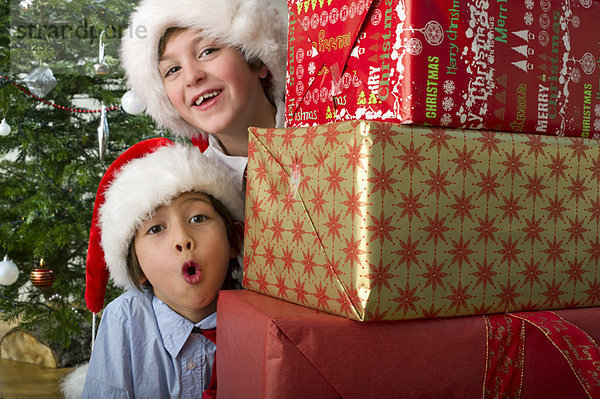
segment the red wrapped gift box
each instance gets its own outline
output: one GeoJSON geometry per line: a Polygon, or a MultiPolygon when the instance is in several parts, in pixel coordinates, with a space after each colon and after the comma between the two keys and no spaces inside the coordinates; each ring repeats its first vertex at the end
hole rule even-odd
{"type": "Polygon", "coordinates": [[[343,120],[362,119],[456,127],[587,137],[600,134],[600,33],[596,22],[600,19],[600,1],[590,0],[492,1],[488,0],[422,1],[401,0],[309,1],[289,0],[288,74],[286,126],[308,126],[343,120]]]}
{"type": "MultiPolygon", "coordinates": [[[[500,380],[501,374],[490,373],[490,365],[486,366],[486,360],[493,356],[492,348],[486,348],[486,336],[490,341],[490,325],[483,316],[385,322],[358,322],[313,310],[249,291],[223,291],[219,295],[217,340],[218,393],[219,398],[383,398],[487,398],[496,397],[493,391],[494,383],[484,379],[500,380]]],[[[588,398],[582,384],[563,356],[540,329],[526,322],[522,332],[525,342],[520,372],[512,374],[520,383],[515,398],[588,398]]],[[[600,356],[597,346],[590,339],[600,339],[600,307],[557,311],[553,313],[587,333],[590,340],[584,350],[570,358],[600,356]]],[[[584,370],[584,381],[593,394],[598,390],[598,368],[596,364],[596,370],[584,370]]],[[[505,314],[488,317],[504,318],[505,314]]]]}

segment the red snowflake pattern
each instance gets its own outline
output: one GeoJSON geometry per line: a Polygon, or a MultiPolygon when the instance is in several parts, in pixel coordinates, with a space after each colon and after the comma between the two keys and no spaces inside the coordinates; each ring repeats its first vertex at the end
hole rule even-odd
{"type": "Polygon", "coordinates": [[[559,153],[557,152],[556,156],[550,155],[551,163],[546,165],[551,171],[549,177],[555,176],[557,181],[561,178],[566,178],[565,171],[570,168],[566,164],[566,160],[567,156],[561,157],[559,153]]]}
{"type": "Polygon", "coordinates": [[[556,266],[557,262],[563,263],[563,255],[566,251],[563,247],[563,243],[564,239],[557,241],[555,236],[552,241],[546,240],[547,247],[542,251],[548,255],[546,262],[552,262],[553,265],[556,266]]]}
{"type": "Polygon", "coordinates": [[[583,275],[588,272],[588,271],[583,268],[583,261],[579,261],[576,257],[573,261],[569,260],[567,262],[569,266],[569,269],[563,272],[568,275],[567,283],[572,282],[574,287],[576,286],[578,282],[583,283],[583,275]]]}
{"type": "Polygon", "coordinates": [[[314,144],[314,140],[319,136],[319,132],[318,134],[319,129],[317,126],[307,127],[306,129],[301,135],[301,136],[303,140],[303,146],[307,149],[312,148],[314,144]]]}
{"type": "Polygon", "coordinates": [[[340,313],[345,314],[349,316],[355,313],[356,309],[356,304],[361,303],[358,299],[358,293],[356,289],[349,289],[345,286],[346,290],[337,289],[338,294],[336,298],[332,299],[340,305],[340,313]]]}
{"type": "Polygon", "coordinates": [[[317,299],[317,308],[327,311],[329,310],[329,306],[328,303],[331,299],[327,294],[327,286],[322,286],[322,282],[318,282],[318,285],[315,285],[315,291],[312,295],[317,299]]]}
{"type": "Polygon", "coordinates": [[[309,201],[313,204],[312,213],[319,217],[324,211],[324,205],[328,203],[324,198],[325,194],[324,190],[319,187],[315,187],[317,188],[312,188],[312,197],[309,201]]]}
{"type": "Polygon", "coordinates": [[[277,242],[278,241],[282,241],[283,239],[283,233],[285,230],[283,227],[284,220],[280,218],[279,217],[278,215],[274,215],[274,217],[270,223],[267,220],[265,223],[265,228],[270,230],[272,233],[272,240],[277,242]]]}
{"type": "Polygon", "coordinates": [[[394,137],[400,133],[399,129],[398,129],[392,124],[379,124],[376,129],[374,129],[369,132],[373,139],[373,145],[380,145],[384,152],[387,144],[391,144],[394,148],[396,139],[394,137]]]}
{"type": "Polygon", "coordinates": [[[563,205],[565,198],[559,198],[557,193],[553,201],[549,196],[548,201],[549,205],[543,209],[548,212],[547,221],[553,219],[555,225],[558,219],[564,222],[563,212],[567,210],[563,205]]]}
{"type": "Polygon", "coordinates": [[[328,221],[323,225],[328,228],[327,234],[327,238],[332,241],[342,238],[340,236],[340,229],[344,227],[340,222],[341,214],[336,214],[334,209],[332,213],[328,213],[327,218],[328,216],[328,221]]]}
{"type": "Polygon", "coordinates": [[[445,234],[449,229],[445,224],[447,216],[445,216],[441,219],[439,218],[439,214],[436,210],[436,213],[433,219],[427,215],[428,225],[423,228],[424,231],[428,232],[428,235],[424,241],[428,242],[433,239],[434,244],[437,245],[438,240],[443,240],[441,241],[447,242],[445,234]]]}
{"type": "Polygon", "coordinates": [[[590,259],[589,257],[590,262],[592,262],[597,266],[600,259],[600,243],[598,239],[598,237],[596,237],[594,242],[590,242],[590,247],[584,252],[586,252],[590,254],[590,259]]]}
{"type": "Polygon", "coordinates": [[[488,201],[491,196],[495,197],[497,196],[496,189],[502,185],[496,182],[499,172],[493,175],[492,176],[491,171],[489,168],[486,175],[480,174],[480,182],[475,184],[481,189],[479,196],[480,197],[485,194],[486,198],[488,201]]]}
{"type": "Polygon", "coordinates": [[[372,167],[371,171],[374,177],[368,178],[369,183],[373,183],[372,192],[376,192],[380,191],[383,198],[388,191],[392,195],[394,192],[394,185],[399,181],[393,177],[395,169],[386,170],[386,165],[383,163],[381,169],[379,169],[372,167]]]}
{"type": "Polygon", "coordinates": [[[255,221],[259,221],[262,217],[261,214],[265,211],[262,207],[264,200],[259,200],[256,198],[251,198],[250,203],[250,212],[249,212],[251,219],[255,221]]]}
{"type": "Polygon", "coordinates": [[[488,284],[495,288],[494,277],[500,273],[493,271],[494,265],[494,261],[488,264],[487,259],[484,258],[483,263],[475,262],[477,270],[471,274],[478,279],[477,280],[474,286],[482,285],[485,290],[488,284]]]}
{"type": "Polygon", "coordinates": [[[306,306],[307,302],[307,296],[309,293],[305,288],[305,280],[304,280],[300,277],[296,280],[294,280],[295,286],[295,287],[291,289],[292,291],[296,293],[296,302],[302,305],[306,306]]]}
{"type": "Polygon", "coordinates": [[[277,282],[273,285],[277,290],[277,295],[279,298],[286,299],[288,298],[287,292],[289,289],[287,286],[285,279],[285,276],[278,275],[276,278],[277,282]]]}
{"type": "Polygon", "coordinates": [[[414,263],[414,264],[418,264],[418,259],[416,258],[424,252],[422,250],[418,249],[419,245],[419,240],[413,243],[410,235],[406,241],[400,241],[399,245],[401,246],[401,249],[394,252],[394,254],[398,255],[400,258],[399,264],[406,264],[408,270],[410,270],[410,266],[414,263]]]}
{"type": "Polygon", "coordinates": [[[415,216],[419,218],[421,217],[419,209],[424,207],[425,205],[419,201],[421,196],[421,193],[414,195],[411,187],[408,193],[400,192],[400,196],[402,197],[402,201],[394,205],[402,209],[400,216],[400,218],[404,217],[408,217],[409,222],[412,221],[412,217],[415,216]]]}
{"type": "Polygon", "coordinates": [[[290,148],[289,147],[293,146],[294,138],[296,137],[295,134],[295,129],[284,129],[282,133],[281,134],[282,141],[281,142],[283,146],[286,150],[290,148]]]}
{"type": "Polygon", "coordinates": [[[501,221],[507,218],[511,224],[513,219],[520,220],[519,212],[526,208],[522,207],[524,206],[519,205],[520,195],[516,199],[511,191],[510,197],[502,196],[504,204],[498,207],[504,212],[501,221]]]}
{"type": "Polygon", "coordinates": [[[442,193],[448,196],[447,192],[446,187],[452,184],[451,182],[446,179],[448,172],[449,171],[441,172],[439,165],[435,173],[430,170],[428,172],[430,176],[430,179],[425,181],[425,184],[429,185],[430,187],[428,194],[435,193],[437,199],[442,193]]]}
{"type": "Polygon", "coordinates": [[[458,216],[463,224],[465,219],[466,218],[473,220],[471,213],[471,211],[477,207],[470,202],[475,194],[472,194],[467,197],[464,189],[460,197],[454,193],[454,201],[456,202],[449,206],[456,211],[452,220],[455,220],[458,216]]]}
{"type": "Polygon", "coordinates": [[[502,255],[501,263],[507,263],[510,268],[513,261],[518,262],[517,254],[524,252],[518,248],[518,240],[513,242],[512,238],[510,235],[506,241],[500,239],[503,248],[496,252],[502,255]]]}
{"type": "Polygon", "coordinates": [[[462,234],[458,241],[451,239],[454,248],[448,251],[452,256],[451,264],[458,264],[459,268],[462,268],[463,263],[470,264],[470,255],[476,252],[469,248],[471,244],[471,240],[464,242],[462,234]]]}
{"type": "Polygon", "coordinates": [[[321,168],[324,168],[327,162],[327,161],[331,155],[329,152],[322,153],[322,150],[319,149],[319,153],[314,156],[315,158],[315,164],[314,166],[318,172],[321,168]]]}
{"type": "Polygon", "coordinates": [[[506,311],[510,309],[516,309],[516,299],[523,294],[517,293],[517,288],[518,282],[512,285],[509,278],[506,285],[500,284],[500,292],[493,296],[500,298],[499,307],[504,309],[506,311]]]}
{"type": "Polygon", "coordinates": [[[303,237],[306,234],[311,234],[303,228],[305,224],[303,215],[297,217],[297,219],[292,222],[292,228],[289,230],[292,234],[292,243],[297,246],[301,247],[304,242],[303,237]]]}
{"type": "Polygon", "coordinates": [[[420,155],[423,145],[415,149],[413,140],[411,140],[409,147],[402,145],[403,154],[399,155],[398,157],[403,163],[401,168],[401,172],[402,171],[408,168],[410,175],[413,175],[414,170],[416,169],[422,172],[421,164],[426,158],[420,155]]]}
{"type": "Polygon", "coordinates": [[[390,289],[389,281],[396,275],[389,272],[392,264],[383,265],[383,261],[380,257],[377,267],[369,263],[370,268],[372,272],[365,276],[370,280],[370,288],[372,289],[376,288],[380,293],[383,287],[390,289]]]}
{"type": "Polygon", "coordinates": [[[521,286],[525,286],[528,282],[530,285],[530,287],[532,290],[535,284],[541,285],[540,276],[547,272],[540,270],[541,264],[541,260],[536,263],[532,255],[529,262],[524,263],[524,270],[517,273],[525,277],[521,286]]]}
{"type": "Polygon", "coordinates": [[[488,214],[486,213],[483,219],[477,216],[479,226],[473,229],[475,231],[479,233],[476,242],[483,240],[486,246],[489,240],[496,242],[495,234],[499,229],[493,225],[496,223],[496,217],[490,220],[488,214]]]}
{"type": "Polygon", "coordinates": [[[280,258],[280,260],[282,264],[282,270],[291,273],[294,271],[294,263],[296,262],[294,254],[294,250],[289,248],[289,246],[282,248],[282,255],[280,258]]]}
{"type": "Polygon", "coordinates": [[[482,131],[480,136],[476,140],[482,143],[482,147],[481,148],[480,153],[487,150],[489,156],[491,156],[493,152],[499,153],[499,149],[497,145],[503,141],[497,138],[496,137],[496,133],[487,131],[482,131]]]}
{"type": "Polygon", "coordinates": [[[266,273],[259,271],[257,271],[257,273],[256,280],[254,280],[256,283],[258,287],[259,292],[266,294],[268,292],[268,288],[270,284],[267,281],[267,277],[266,273]]]}
{"type": "Polygon", "coordinates": [[[328,173],[326,178],[325,176],[325,181],[329,182],[329,188],[333,193],[335,195],[337,191],[341,191],[341,187],[340,183],[346,180],[341,176],[342,172],[342,167],[338,168],[336,167],[335,162],[332,168],[328,166],[328,173]]]}
{"type": "Polygon", "coordinates": [[[468,151],[467,147],[465,144],[462,151],[457,150],[457,157],[451,160],[453,162],[457,164],[455,174],[462,172],[464,178],[468,174],[474,174],[473,165],[479,163],[479,162],[474,159],[473,160],[473,156],[475,149],[468,151]]]}
{"type": "Polygon", "coordinates": [[[525,219],[524,222],[526,226],[521,229],[525,233],[524,241],[530,240],[532,245],[537,241],[541,241],[541,236],[539,235],[547,229],[541,228],[542,218],[537,219],[532,215],[531,219],[525,219]]]}
{"type": "Polygon", "coordinates": [[[542,141],[542,136],[538,135],[527,135],[528,140],[524,143],[529,146],[528,155],[534,154],[535,159],[537,160],[539,154],[544,155],[544,148],[549,144],[542,141]]]}
{"type": "Polygon", "coordinates": [[[403,289],[396,287],[399,295],[391,299],[391,301],[398,303],[398,307],[396,308],[395,312],[403,311],[403,315],[407,314],[409,310],[416,311],[415,303],[423,299],[423,298],[416,296],[415,294],[418,288],[418,287],[411,288],[407,281],[405,289],[403,289]]]}
{"type": "Polygon", "coordinates": [[[268,168],[265,164],[265,160],[263,159],[259,159],[256,166],[250,170],[253,172],[251,173],[252,175],[251,179],[253,184],[254,183],[258,185],[261,184],[266,180],[268,172],[268,168]]]}
{"type": "Polygon", "coordinates": [[[365,169],[365,165],[363,164],[363,160],[369,157],[364,150],[364,146],[363,142],[359,141],[355,141],[351,144],[347,144],[346,148],[347,152],[345,154],[341,155],[348,160],[346,168],[350,169],[351,167],[354,172],[359,166],[361,169],[365,169]]]}
{"type": "Polygon", "coordinates": [[[264,267],[265,267],[271,270],[275,268],[275,262],[277,258],[274,253],[274,249],[271,243],[267,243],[264,245],[264,249],[265,253],[262,255],[265,260],[264,261],[264,267]]]}
{"type": "Polygon", "coordinates": [[[395,216],[391,216],[388,218],[386,218],[382,208],[381,213],[379,219],[371,214],[371,224],[367,228],[368,231],[372,232],[371,240],[369,242],[379,239],[380,245],[383,246],[384,242],[387,240],[391,242],[393,239],[391,233],[397,229],[394,225],[393,221],[395,216]]]}
{"type": "Polygon", "coordinates": [[[600,197],[598,196],[597,195],[595,202],[594,200],[590,200],[591,206],[585,210],[591,214],[591,221],[595,220],[595,224],[600,224],[600,197]]]}
{"type": "Polygon", "coordinates": [[[586,300],[589,305],[597,306],[600,302],[600,282],[598,282],[597,277],[594,277],[594,281],[588,280],[588,289],[583,292],[587,295],[587,296],[586,300]]]}
{"type": "Polygon", "coordinates": [[[457,314],[463,308],[467,308],[468,306],[467,302],[475,296],[468,294],[470,284],[462,288],[462,282],[459,281],[456,286],[450,286],[450,290],[453,291],[451,295],[444,297],[446,299],[450,300],[451,302],[448,309],[456,308],[457,314]]]}
{"type": "Polygon", "coordinates": [[[574,240],[577,244],[579,241],[584,239],[584,234],[590,230],[583,226],[588,225],[585,222],[585,218],[579,221],[579,217],[576,215],[575,219],[569,219],[570,227],[565,229],[569,234],[569,242],[574,240]]]}
{"type": "Polygon", "coordinates": [[[580,162],[582,158],[586,160],[588,159],[587,156],[586,151],[592,147],[586,145],[584,139],[571,137],[570,136],[571,144],[567,146],[573,150],[573,152],[570,159],[577,157],[577,161],[580,162]]]}
{"type": "Polygon", "coordinates": [[[443,269],[445,266],[444,262],[438,266],[437,259],[434,258],[432,264],[425,264],[426,272],[418,275],[426,279],[423,289],[428,288],[426,287],[431,286],[432,291],[435,293],[437,287],[445,288],[444,285],[443,279],[450,275],[450,274],[444,272],[443,269]]]}
{"type": "Polygon", "coordinates": [[[506,160],[500,163],[506,168],[504,176],[510,174],[512,179],[514,180],[516,174],[522,177],[521,168],[526,164],[520,160],[522,155],[523,154],[516,154],[514,147],[511,154],[505,151],[504,153],[506,158],[506,160]]]}
{"type": "Polygon", "coordinates": [[[333,282],[335,280],[340,280],[340,277],[346,274],[342,269],[340,266],[340,261],[333,258],[330,260],[328,260],[327,264],[325,267],[326,276],[325,277],[329,279],[329,282],[333,282]]]}
{"type": "Polygon", "coordinates": [[[430,147],[429,145],[428,149],[434,148],[434,145],[437,149],[437,153],[441,153],[442,146],[443,147],[449,150],[448,141],[454,139],[452,136],[448,135],[445,128],[431,127],[431,132],[426,134],[427,138],[431,139],[430,147]]]}
{"type": "Polygon", "coordinates": [[[362,192],[356,192],[354,185],[351,192],[345,189],[346,200],[341,203],[346,206],[346,212],[344,216],[350,215],[352,219],[357,216],[362,218],[363,214],[361,208],[368,204],[365,202],[361,201],[360,197],[362,196],[362,192]]]}
{"type": "Polygon", "coordinates": [[[543,197],[543,191],[549,187],[543,184],[544,176],[538,178],[536,170],[533,176],[527,176],[528,182],[527,184],[523,185],[523,187],[526,191],[526,199],[530,197],[535,201],[538,197],[541,198],[543,197]]]}
{"type": "Polygon", "coordinates": [[[324,145],[328,145],[329,146],[333,149],[337,148],[339,145],[338,137],[339,137],[341,132],[339,132],[337,126],[334,124],[326,124],[325,126],[324,124],[325,131],[321,133],[325,138],[325,140],[324,145]]]}
{"type": "Polygon", "coordinates": [[[599,154],[596,160],[592,160],[592,166],[588,168],[592,173],[592,177],[595,178],[597,183],[600,183],[600,156],[599,154]]]}
{"type": "Polygon", "coordinates": [[[360,248],[364,246],[361,237],[354,241],[352,238],[349,240],[344,237],[345,243],[345,247],[342,248],[342,253],[343,251],[346,255],[345,261],[348,265],[349,262],[354,263],[360,265],[362,264],[360,257],[367,252],[360,248]]]}
{"type": "Polygon", "coordinates": [[[378,305],[372,313],[367,311],[367,314],[368,320],[377,321],[387,320],[386,319],[386,318],[388,311],[382,312],[381,311],[379,307],[378,305]]]}
{"type": "Polygon", "coordinates": [[[422,314],[423,318],[435,318],[439,317],[439,315],[442,309],[440,308],[436,309],[434,305],[432,304],[430,308],[427,310],[423,309],[425,308],[421,308],[422,310],[422,314]]]}
{"type": "Polygon", "coordinates": [[[578,173],[576,178],[570,177],[571,181],[571,185],[567,188],[571,193],[569,200],[574,198],[576,203],[578,203],[580,199],[585,201],[585,191],[588,191],[590,188],[586,186],[585,178],[581,179],[579,173],[578,173]]]}
{"type": "Polygon", "coordinates": [[[315,270],[314,270],[317,265],[317,264],[314,260],[314,258],[315,254],[308,251],[303,251],[303,258],[301,262],[301,263],[303,267],[303,276],[305,276],[305,278],[311,278],[311,274],[313,279],[314,277],[315,279],[315,270]]]}
{"type": "Polygon", "coordinates": [[[563,283],[559,282],[558,285],[553,277],[552,283],[545,282],[546,286],[546,290],[542,293],[546,298],[545,304],[551,308],[555,303],[558,304],[560,303],[560,297],[566,293],[560,289],[563,283]]]}
{"type": "Polygon", "coordinates": [[[266,199],[271,207],[272,207],[277,203],[279,202],[279,198],[281,197],[281,193],[278,189],[278,183],[275,181],[269,180],[269,187],[266,191],[267,197],[266,199]]]}
{"type": "Polygon", "coordinates": [[[261,133],[261,136],[265,144],[268,148],[272,148],[273,146],[273,139],[277,136],[276,134],[276,130],[274,129],[267,129],[261,133]]]}

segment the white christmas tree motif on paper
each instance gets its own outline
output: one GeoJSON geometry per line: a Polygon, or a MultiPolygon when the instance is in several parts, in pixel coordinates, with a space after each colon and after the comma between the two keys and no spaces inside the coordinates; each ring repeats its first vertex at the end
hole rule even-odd
{"type": "Polygon", "coordinates": [[[526,42],[529,42],[530,39],[534,39],[535,38],[535,34],[531,33],[529,30],[525,29],[524,30],[514,31],[513,30],[512,34],[520,38],[526,42]]]}

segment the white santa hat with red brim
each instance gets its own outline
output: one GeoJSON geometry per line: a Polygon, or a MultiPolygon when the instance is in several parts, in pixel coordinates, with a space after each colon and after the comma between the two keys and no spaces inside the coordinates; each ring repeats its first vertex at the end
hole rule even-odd
{"type": "Polygon", "coordinates": [[[172,105],[163,86],[163,82],[158,69],[158,53],[159,43],[168,28],[176,27],[200,30],[208,37],[241,50],[247,60],[260,59],[271,73],[270,93],[277,109],[276,122],[277,126],[283,126],[286,76],[287,21],[269,0],[179,0],[175,3],[163,0],[142,0],[131,15],[129,26],[124,32],[121,45],[121,62],[129,85],[133,90],[146,104],[148,113],[160,125],[180,136],[195,137],[202,133],[195,127],[183,119],[172,105]]]}
{"type": "Polygon", "coordinates": [[[127,261],[129,246],[139,225],[146,219],[160,206],[166,204],[180,194],[193,191],[206,193],[218,200],[228,209],[234,220],[243,221],[244,213],[244,200],[234,187],[230,170],[224,165],[203,155],[200,149],[194,146],[177,143],[165,138],[153,138],[133,145],[113,162],[101,180],[96,197],[90,233],[86,267],[86,285],[85,296],[87,307],[95,314],[103,308],[107,283],[110,276],[116,286],[126,289],[135,287],[127,271],[127,261]]]}

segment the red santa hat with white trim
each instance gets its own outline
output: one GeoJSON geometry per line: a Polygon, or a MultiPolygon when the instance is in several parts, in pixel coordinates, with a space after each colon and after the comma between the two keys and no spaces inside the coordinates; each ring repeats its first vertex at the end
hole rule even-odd
{"type": "Polygon", "coordinates": [[[179,0],[175,1],[155,0],[142,0],[131,14],[128,28],[124,31],[121,44],[121,63],[126,75],[128,84],[147,106],[147,112],[160,125],[171,130],[176,135],[187,137],[199,136],[199,130],[183,119],[172,105],[163,86],[162,79],[158,69],[159,44],[167,29],[177,27],[202,31],[206,36],[222,43],[239,49],[248,61],[261,60],[270,72],[268,93],[277,109],[276,121],[278,126],[283,126],[286,76],[287,22],[270,0],[179,0]]]}
{"type": "Polygon", "coordinates": [[[127,261],[129,246],[139,225],[159,207],[182,193],[193,191],[209,194],[221,202],[230,212],[234,220],[243,221],[244,200],[234,187],[231,171],[224,165],[215,160],[206,157],[198,147],[177,143],[165,138],[153,138],[135,144],[118,157],[109,167],[101,180],[96,196],[90,233],[86,267],[86,285],[85,296],[87,307],[95,314],[103,308],[109,274],[116,286],[126,289],[135,287],[127,271],[127,261]]]}

